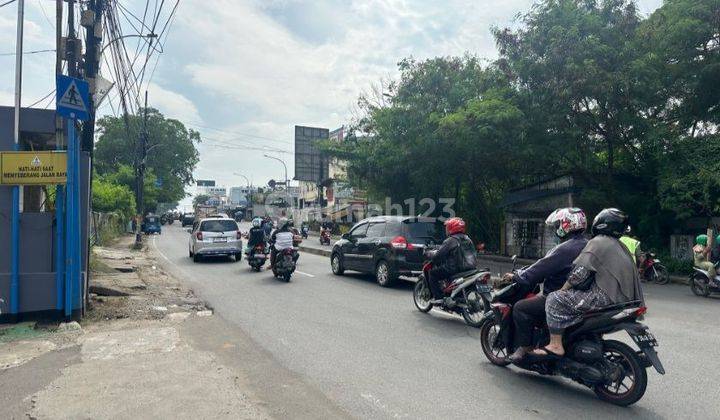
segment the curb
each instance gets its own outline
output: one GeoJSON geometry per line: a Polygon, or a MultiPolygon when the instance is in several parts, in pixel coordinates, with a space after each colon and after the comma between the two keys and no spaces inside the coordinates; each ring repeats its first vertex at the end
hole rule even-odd
{"type": "Polygon", "coordinates": [[[320,249],[316,248],[308,247],[300,245],[298,248],[300,251],[326,257],[330,257],[331,254],[331,250],[320,249]]]}

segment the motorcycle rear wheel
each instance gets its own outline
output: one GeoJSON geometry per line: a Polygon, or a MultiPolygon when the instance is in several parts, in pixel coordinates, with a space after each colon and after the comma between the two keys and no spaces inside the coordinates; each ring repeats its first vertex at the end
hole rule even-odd
{"type": "Polygon", "coordinates": [[[430,302],[432,296],[426,280],[423,275],[421,275],[414,287],[413,293],[413,297],[414,303],[417,308],[420,312],[426,313],[430,311],[433,306],[430,302]]]}
{"type": "Polygon", "coordinates": [[[690,287],[693,293],[697,296],[703,297],[707,297],[710,293],[709,285],[704,278],[703,279],[700,275],[696,275],[691,278],[690,283],[690,287]]]}
{"type": "Polygon", "coordinates": [[[508,355],[505,348],[494,348],[493,346],[500,329],[499,325],[492,318],[484,321],[480,330],[480,337],[482,350],[485,355],[492,364],[503,367],[509,365],[510,361],[506,359],[508,355]]]}
{"type": "Polygon", "coordinates": [[[602,400],[620,406],[628,406],[640,400],[646,391],[647,383],[647,372],[635,350],[626,344],[615,340],[607,340],[603,342],[603,348],[604,358],[608,361],[614,364],[619,364],[623,370],[623,376],[610,384],[597,385],[593,390],[598,397],[602,400]]]}

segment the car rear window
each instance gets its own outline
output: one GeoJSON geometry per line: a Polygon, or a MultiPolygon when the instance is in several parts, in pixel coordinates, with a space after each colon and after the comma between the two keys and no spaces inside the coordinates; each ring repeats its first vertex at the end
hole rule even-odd
{"type": "Polygon", "coordinates": [[[369,225],[366,235],[366,237],[371,238],[377,238],[385,236],[385,230],[386,224],[384,223],[373,223],[369,225]]]}
{"type": "Polygon", "coordinates": [[[414,222],[408,222],[404,223],[405,227],[405,233],[409,240],[418,240],[424,242],[431,241],[438,243],[442,242],[445,238],[444,225],[440,222],[424,222],[416,221],[414,222]]]}
{"type": "Polygon", "coordinates": [[[203,221],[201,225],[200,230],[204,232],[221,232],[234,231],[238,229],[236,222],[229,220],[210,220],[206,221],[203,221]]]}

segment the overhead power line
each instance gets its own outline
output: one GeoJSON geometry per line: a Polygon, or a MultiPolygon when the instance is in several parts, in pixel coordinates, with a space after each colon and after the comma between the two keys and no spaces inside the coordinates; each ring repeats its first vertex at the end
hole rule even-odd
{"type": "MultiPolygon", "coordinates": [[[[57,50],[55,49],[42,49],[44,50],[25,51],[24,50],[23,55],[34,54],[50,52],[54,52],[57,50]]],[[[14,56],[17,54],[14,52],[9,52],[5,53],[0,53],[0,56],[14,56]]]]}

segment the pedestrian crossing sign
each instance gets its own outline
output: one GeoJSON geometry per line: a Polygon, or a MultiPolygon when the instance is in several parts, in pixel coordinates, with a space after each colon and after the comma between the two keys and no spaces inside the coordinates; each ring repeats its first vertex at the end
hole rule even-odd
{"type": "Polygon", "coordinates": [[[62,75],[57,75],[56,86],[56,113],[61,116],[72,119],[83,120],[87,120],[89,116],[88,113],[89,94],[88,83],[83,80],[62,75]]]}

